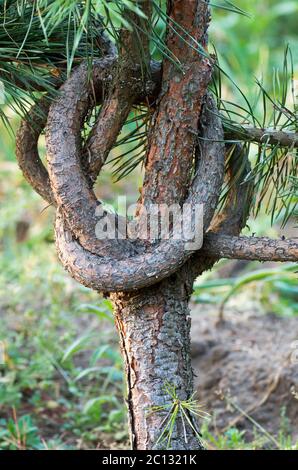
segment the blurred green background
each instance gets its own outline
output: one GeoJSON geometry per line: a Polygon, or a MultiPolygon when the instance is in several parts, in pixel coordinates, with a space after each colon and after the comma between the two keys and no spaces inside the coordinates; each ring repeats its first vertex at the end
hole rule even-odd
{"type": "MultiPolygon", "coordinates": [[[[25,182],[15,160],[13,135],[2,126],[0,132],[0,339],[5,355],[5,364],[0,365],[0,449],[14,449],[81,448],[102,446],[119,448],[128,444],[125,426],[125,408],[122,397],[124,389],[121,360],[109,302],[72,281],[58,263],[53,242],[53,209],[44,203],[25,182]]],[[[219,56],[221,65],[253,102],[256,95],[255,77],[262,80],[270,90],[274,70],[281,69],[286,45],[290,44],[293,60],[297,65],[298,43],[297,31],[298,5],[296,1],[262,0],[237,0],[236,4],[252,16],[246,17],[213,6],[213,18],[210,35],[219,56]]],[[[263,310],[289,316],[298,315],[298,293],[296,277],[288,266],[279,269],[274,277],[269,271],[272,265],[267,265],[262,272],[254,272],[261,267],[256,263],[249,263],[232,282],[228,275],[233,272],[228,262],[223,261],[196,283],[193,301],[214,303],[216,309],[223,300],[229,302],[232,294],[235,303],[239,292],[246,285],[246,296],[255,299],[263,310]],[[226,275],[216,282],[222,269],[226,275]]],[[[118,183],[112,183],[111,167],[107,165],[98,194],[110,203],[119,194],[127,193],[132,201],[136,198],[141,181],[140,167],[118,183]]],[[[270,217],[260,214],[258,219],[249,221],[250,231],[258,234],[281,235],[279,225],[270,227],[270,217]]],[[[234,91],[227,82],[224,86],[225,98],[234,97],[234,91]]],[[[18,118],[10,112],[12,128],[17,128],[18,118]]],[[[295,220],[282,233],[293,233],[295,220]]],[[[238,449],[245,445],[243,436],[238,436],[238,449]]],[[[224,449],[232,446],[228,436],[224,441],[224,449]]]]}

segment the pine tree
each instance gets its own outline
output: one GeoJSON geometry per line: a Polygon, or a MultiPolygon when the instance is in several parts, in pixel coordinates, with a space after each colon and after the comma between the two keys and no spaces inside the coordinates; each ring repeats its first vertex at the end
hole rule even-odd
{"type": "MultiPolygon", "coordinates": [[[[288,85],[292,75],[290,50],[286,50],[279,96],[274,98],[259,82],[260,97],[264,105],[263,122],[259,120],[244,94],[245,107],[222,100],[220,86],[223,79],[229,79],[208,47],[208,27],[211,18],[207,0],[110,0],[82,1],[37,0],[33,1],[1,1],[0,79],[4,85],[6,101],[23,119],[16,137],[16,156],[25,178],[38,194],[57,209],[55,227],[57,252],[64,267],[80,283],[111,298],[126,372],[128,413],[132,449],[170,448],[175,449],[202,449],[197,418],[202,412],[193,395],[193,376],[190,357],[190,324],[188,304],[195,278],[223,258],[267,261],[298,261],[298,243],[296,239],[274,239],[240,236],[249,215],[257,215],[265,201],[273,219],[282,216],[284,224],[293,219],[297,202],[297,153],[298,141],[296,109],[287,106],[288,85]],[[137,211],[140,230],[142,217],[152,204],[188,204],[192,209],[199,204],[204,206],[203,245],[186,250],[186,239],[134,239],[122,237],[101,239],[95,235],[99,214],[113,224],[114,215],[105,213],[93,190],[96,180],[112,149],[124,145],[126,150],[115,160],[117,178],[124,177],[141,162],[144,166],[144,180],[137,211]],[[38,139],[46,130],[47,164],[43,163],[38,151],[38,139]],[[129,122],[133,130],[120,137],[120,131],[129,122]],[[252,158],[251,144],[258,149],[252,158]]],[[[122,234],[127,221],[119,216],[117,220],[118,234],[122,234]]],[[[10,124],[2,109],[1,116],[5,124],[10,124]]],[[[227,3],[237,13],[244,13],[227,3]]]]}

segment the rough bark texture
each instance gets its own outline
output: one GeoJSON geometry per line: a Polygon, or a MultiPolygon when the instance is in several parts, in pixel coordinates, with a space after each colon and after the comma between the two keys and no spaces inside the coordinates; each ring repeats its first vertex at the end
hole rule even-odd
{"type": "MultiPolygon", "coordinates": [[[[113,262],[111,256],[101,257],[90,252],[80,245],[64,222],[60,209],[56,225],[56,242],[59,256],[63,264],[75,279],[81,283],[96,290],[105,291],[129,291],[151,285],[169,276],[182,266],[185,262],[192,255],[193,251],[185,250],[185,240],[162,240],[157,244],[147,247],[146,251],[136,252],[132,257],[126,249],[122,257],[117,259],[117,263],[113,262]]],[[[207,104],[212,107],[204,112],[202,122],[205,122],[203,134],[206,138],[201,145],[202,155],[186,202],[193,206],[197,204],[204,204],[204,225],[206,230],[210,223],[216,207],[223,178],[224,164],[224,145],[216,140],[221,140],[222,128],[213,107],[213,100],[207,99],[207,104]],[[211,141],[211,137],[215,138],[215,142],[211,141]]],[[[168,186],[168,180],[165,173],[163,184],[168,186]]],[[[162,203],[164,199],[158,198],[155,203],[162,203]]],[[[174,199],[171,203],[180,202],[174,199]]],[[[189,158],[193,159],[191,153],[189,158]]],[[[169,198],[167,202],[171,204],[169,198]]]]}
{"type": "MultiPolygon", "coordinates": [[[[151,284],[176,271],[191,254],[185,252],[184,241],[158,244],[153,254],[141,253],[139,264],[136,256],[127,267],[127,257],[119,261],[115,269],[111,256],[117,255],[112,244],[99,242],[94,236],[96,200],[82,163],[80,133],[85,114],[92,105],[92,83],[87,83],[86,68],[83,64],[62,87],[59,98],[51,107],[48,118],[47,135],[47,156],[52,195],[57,206],[57,240],[61,258],[66,267],[73,261],[73,267],[76,272],[101,282],[101,289],[114,290],[136,288],[151,284]],[[111,285],[102,284],[104,263],[100,255],[108,254],[106,265],[114,269],[111,285]],[[119,283],[121,276],[121,262],[126,277],[119,283]],[[138,282],[138,276],[145,280],[146,284],[138,282]],[[77,249],[81,250],[82,257],[78,258],[77,249]]],[[[154,427],[149,433],[149,426],[145,425],[146,433],[141,432],[148,408],[167,403],[171,399],[164,390],[167,381],[176,388],[179,399],[189,399],[192,391],[192,371],[190,366],[189,343],[188,299],[193,278],[187,282],[187,273],[183,270],[166,281],[145,291],[139,291],[135,294],[121,294],[114,296],[117,323],[127,364],[129,403],[132,428],[134,434],[133,445],[137,448],[153,448],[158,439],[154,427]],[[149,339],[156,350],[153,367],[149,368],[149,363],[144,354],[138,355],[139,344],[144,348],[147,339],[143,336],[146,325],[149,339]],[[132,391],[131,374],[138,375],[143,369],[143,378],[149,374],[150,380],[141,380],[138,385],[143,386],[145,399],[132,391]],[[135,345],[129,350],[131,335],[135,336],[135,345]],[[163,376],[167,365],[168,369],[167,377],[163,376]]],[[[155,118],[147,161],[143,198],[143,202],[169,203],[181,202],[186,195],[190,181],[199,117],[211,75],[211,63],[191,48],[184,54],[184,42],[169,28],[168,43],[184,68],[178,72],[177,65],[166,63],[163,90],[155,118]],[[153,183],[158,189],[157,195],[150,192],[153,183]],[[170,176],[173,188],[167,183],[170,176]],[[175,104],[175,100],[179,100],[179,109],[175,104]],[[156,180],[155,171],[160,172],[156,180]],[[157,135],[163,129],[163,136],[157,135]]],[[[135,74],[135,68],[127,68],[120,58],[115,89],[104,103],[101,113],[87,145],[91,154],[99,153],[98,161],[94,161],[95,167],[102,164],[125,119],[132,104],[142,93],[143,82],[135,74]],[[127,82],[128,91],[122,92],[123,79],[127,82]],[[108,137],[103,145],[100,139],[108,137]]],[[[206,139],[205,148],[189,194],[189,201],[193,204],[204,202],[206,206],[206,229],[211,220],[217,203],[223,176],[223,144],[206,139]]],[[[206,2],[172,2],[169,12],[174,23],[178,21],[192,33],[197,41],[205,45],[209,14],[206,2]]],[[[185,428],[179,417],[169,446],[176,448],[201,448],[200,444],[191,426],[185,428]]],[[[218,142],[222,140],[222,127],[213,109],[206,121],[206,138],[210,127],[218,142]]],[[[158,426],[162,430],[163,412],[155,412],[149,419],[152,426],[158,426]]],[[[130,43],[130,34],[124,34],[124,44],[130,43]]]]}
{"type": "MultiPolygon", "coordinates": [[[[178,273],[160,284],[134,294],[123,294],[111,296],[115,307],[115,319],[120,338],[120,343],[125,363],[128,391],[127,398],[132,445],[132,449],[146,449],[165,448],[165,441],[156,444],[166,424],[165,418],[172,404],[173,400],[164,388],[169,384],[176,388],[176,392],[181,400],[188,400],[193,392],[193,374],[190,361],[190,321],[188,305],[189,295],[189,289],[185,287],[185,278],[178,273]],[[169,405],[169,408],[162,411],[153,411],[151,407],[169,405]]],[[[188,424],[185,431],[179,419],[170,444],[170,449],[201,449],[201,444],[188,424]]]]}
{"type": "Polygon", "coordinates": [[[168,60],[164,61],[161,97],[149,140],[149,149],[146,164],[146,171],[142,191],[142,203],[146,205],[158,202],[169,204],[182,201],[186,194],[190,179],[192,166],[192,156],[196,143],[200,111],[212,74],[212,65],[209,60],[198,53],[197,44],[184,33],[179,31],[184,40],[180,39],[173,30],[173,24],[178,24],[192,36],[202,48],[207,46],[207,30],[209,23],[208,3],[191,0],[170,2],[168,14],[170,16],[167,41],[167,45],[173,56],[180,66],[168,60]],[[184,41],[191,42],[188,48],[184,41]]]}
{"type": "MultiPolygon", "coordinates": [[[[165,390],[167,383],[176,388],[176,393],[180,400],[188,400],[193,392],[193,373],[190,361],[190,322],[188,304],[193,278],[182,268],[177,273],[160,283],[134,294],[120,294],[112,296],[115,307],[115,318],[126,368],[128,394],[127,399],[133,449],[165,448],[165,442],[156,444],[167,423],[166,418],[168,410],[152,412],[152,407],[168,405],[171,409],[172,399],[165,390]]],[[[193,155],[196,144],[195,135],[198,131],[198,119],[211,75],[211,64],[191,49],[185,50],[184,43],[169,28],[168,35],[168,47],[181,61],[184,73],[175,66],[166,60],[163,79],[163,89],[152,128],[141,201],[144,207],[152,203],[163,203],[170,204],[183,202],[190,180],[193,155]]],[[[209,16],[207,4],[200,1],[185,0],[172,2],[168,12],[174,22],[179,23],[194,35],[197,40],[205,45],[209,16]]],[[[172,449],[199,449],[203,446],[190,425],[183,426],[182,419],[178,417],[169,446],[172,449]]],[[[216,202],[207,205],[209,213],[205,217],[210,221],[214,212],[217,200],[215,195],[216,202]]],[[[197,430],[198,426],[195,416],[188,416],[197,430]]],[[[210,180],[221,180],[210,173],[210,180]]],[[[204,195],[206,186],[200,188],[204,195]]],[[[204,170],[200,175],[201,183],[204,174],[204,170]]],[[[201,192],[195,192],[196,196],[201,196],[201,192]]]]}
{"type": "Polygon", "coordinates": [[[298,258],[298,239],[284,239],[276,240],[264,237],[236,237],[220,234],[216,234],[208,233],[205,237],[202,252],[211,256],[215,256],[219,258],[238,259],[268,261],[280,261],[287,262],[291,261],[296,262],[298,258]]]}
{"type": "MultiPolygon", "coordinates": [[[[38,140],[47,123],[49,108],[53,101],[48,97],[44,97],[31,108],[26,117],[22,122],[16,136],[16,156],[20,167],[26,180],[42,198],[51,204],[57,205],[52,191],[48,171],[40,159],[38,149],[38,140]]],[[[111,148],[110,136],[113,131],[109,130],[108,136],[105,133],[108,124],[105,119],[102,126],[98,121],[91,131],[88,139],[82,151],[81,160],[82,168],[88,181],[95,182],[106,157],[105,148],[111,148]]],[[[89,98],[92,105],[102,105],[105,96],[111,94],[111,87],[115,78],[115,69],[116,59],[114,55],[93,61],[89,92],[93,92],[89,98]]],[[[151,103],[157,98],[160,88],[160,64],[152,60],[150,65],[151,77],[144,85],[146,92],[142,91],[136,98],[136,104],[146,102],[151,103]]],[[[84,62],[76,72],[76,79],[78,84],[87,83],[88,67],[84,62]]],[[[61,121],[69,119],[68,114],[61,116],[61,121]]],[[[63,135],[62,140],[66,140],[63,135]]]]}

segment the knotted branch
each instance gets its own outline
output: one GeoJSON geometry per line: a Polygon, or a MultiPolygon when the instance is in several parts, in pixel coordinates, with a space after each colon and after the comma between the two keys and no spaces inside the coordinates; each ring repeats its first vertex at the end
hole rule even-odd
{"type": "MultiPolygon", "coordinates": [[[[49,109],[53,99],[45,96],[34,105],[22,121],[16,136],[16,156],[20,167],[26,180],[40,196],[50,204],[55,206],[56,202],[52,192],[48,171],[40,158],[38,150],[38,140],[46,125],[49,109]]],[[[91,71],[88,64],[81,64],[79,70],[77,70],[77,78],[78,82],[89,81],[91,93],[90,99],[94,105],[102,105],[105,96],[109,94],[111,86],[115,77],[115,72],[116,56],[108,56],[104,58],[95,60],[92,65],[91,71]]],[[[105,159],[102,148],[104,147],[106,137],[102,138],[105,133],[106,127],[102,132],[98,132],[97,124],[92,129],[81,155],[81,161],[85,176],[91,182],[95,181],[104,163],[105,159]],[[101,138],[97,137],[97,133],[101,138]]],[[[136,98],[135,104],[142,104],[146,99],[146,102],[153,103],[159,92],[159,81],[156,77],[160,72],[160,67],[158,63],[151,61],[150,67],[152,78],[145,86],[148,91],[149,95],[143,93],[136,98]]],[[[108,143],[107,148],[112,144],[108,143]]]]}
{"type": "MultiPolygon", "coordinates": [[[[67,123],[68,137],[71,141],[61,149],[56,143],[62,141],[63,124],[52,123],[54,114],[63,120],[65,116],[65,103],[71,95],[72,108],[68,107],[68,119],[74,115],[74,110],[80,100],[80,88],[70,81],[64,86],[60,102],[52,107],[48,122],[48,158],[52,184],[60,207],[56,229],[58,250],[64,264],[80,282],[100,290],[131,290],[153,284],[175,272],[190,256],[192,252],[185,250],[185,240],[164,240],[148,248],[142,246],[139,254],[132,253],[133,246],[129,240],[121,240],[120,249],[116,252],[114,239],[111,243],[95,239],[95,224],[96,202],[94,194],[78,169],[80,159],[75,144],[79,129],[73,121],[67,123]],[[75,177],[71,198],[68,192],[68,186],[75,177]],[[65,211],[68,224],[62,225],[62,215],[65,211]],[[116,254],[117,265],[111,263],[112,254],[116,254]]],[[[184,158],[187,166],[191,168],[193,150],[196,142],[192,129],[197,129],[200,111],[211,75],[211,64],[191,49],[190,57],[187,57],[185,70],[181,73],[174,64],[165,67],[165,81],[168,82],[168,74],[177,74],[177,80],[171,80],[175,85],[175,90],[170,89],[162,93],[152,134],[157,134],[154,129],[161,128],[159,120],[164,119],[167,113],[164,108],[173,92],[180,101],[177,114],[162,123],[166,138],[161,137],[158,142],[151,143],[147,161],[147,173],[151,182],[148,186],[145,177],[144,192],[146,201],[150,200],[147,189],[153,187],[154,173],[149,171],[151,160],[162,160],[163,164],[174,156],[184,158]],[[181,139],[176,140],[170,136],[174,125],[181,134],[181,139]],[[191,118],[187,117],[191,100],[193,100],[191,118]]],[[[207,123],[203,157],[186,201],[193,207],[197,204],[205,204],[205,228],[207,228],[215,210],[223,176],[223,162],[224,146],[220,143],[223,137],[221,123],[214,109],[206,119],[207,123]],[[209,139],[211,128],[215,143],[209,139]]],[[[175,160],[175,179],[184,193],[189,181],[182,182],[176,171],[186,170],[179,160],[175,160]]],[[[172,45],[174,53],[182,58],[183,51],[179,40],[175,39],[172,45]]],[[[198,29],[199,35],[197,39],[204,43],[207,26],[204,22],[204,27],[198,29]]],[[[202,14],[207,15],[207,6],[201,2],[202,14]]],[[[165,164],[168,174],[164,173],[163,178],[172,176],[165,164]]],[[[160,178],[158,188],[162,187],[160,178]]],[[[170,202],[166,197],[162,201],[170,202]]],[[[196,8],[193,3],[190,8],[196,8]]],[[[189,175],[189,170],[183,174],[189,175]]],[[[184,5],[183,10],[188,6],[184,5]]]]}
{"type": "MultiPolygon", "coordinates": [[[[211,62],[192,48],[187,48],[187,54],[180,38],[169,30],[167,43],[182,65],[182,71],[169,61],[165,61],[162,85],[150,134],[140,212],[151,203],[186,203],[193,207],[204,204],[204,233],[208,230],[203,248],[197,253],[185,249],[186,240],[160,240],[154,244],[126,239],[98,240],[96,234],[98,200],[93,191],[93,185],[134,104],[140,102],[151,103],[157,96],[156,78],[160,71],[147,55],[147,63],[141,64],[110,56],[94,62],[90,71],[87,64],[81,64],[62,87],[48,114],[46,134],[48,171],[43,165],[37,150],[38,138],[45,125],[49,102],[45,99],[31,111],[32,122],[23,122],[17,137],[17,158],[26,178],[38,193],[57,208],[56,239],[58,254],[64,266],[80,283],[99,291],[131,291],[154,284],[174,273],[190,259],[196,273],[212,266],[219,256],[236,257],[257,256],[262,244],[268,248],[265,254],[284,260],[297,258],[296,241],[286,241],[282,246],[266,239],[257,241],[237,237],[245,224],[249,188],[239,181],[231,192],[224,211],[214,217],[223,180],[225,147],[222,124],[212,98],[206,93],[212,71],[211,62]],[[82,143],[81,130],[87,113],[99,102],[102,108],[86,143],[82,143]],[[195,147],[199,156],[194,176],[191,180],[195,147]],[[198,142],[197,137],[199,121],[202,139],[198,142]]],[[[206,2],[200,2],[200,15],[207,20],[199,25],[194,24],[192,32],[197,42],[205,46],[208,22],[208,11],[206,2]]],[[[173,23],[181,22],[195,3],[178,1],[170,12],[173,23]]],[[[124,43],[132,39],[125,32],[124,43]]]]}
{"type": "MultiPolygon", "coordinates": [[[[167,277],[183,265],[188,258],[192,255],[193,251],[185,250],[185,240],[161,240],[158,244],[147,247],[143,253],[133,256],[128,256],[124,252],[121,259],[114,260],[110,258],[101,258],[84,249],[74,238],[61,221],[61,212],[56,223],[56,241],[59,255],[63,264],[75,279],[81,283],[96,290],[105,291],[128,291],[151,285],[167,277]]],[[[208,132],[212,127],[216,142],[205,139],[204,154],[198,171],[193,181],[191,190],[186,202],[193,207],[197,204],[205,204],[206,209],[205,216],[206,224],[212,217],[219,193],[214,191],[213,183],[217,188],[222,185],[224,150],[223,146],[220,142],[222,135],[222,129],[220,121],[216,113],[210,112],[209,117],[205,118],[207,123],[211,120],[212,126],[207,126],[208,132]]]]}
{"type": "MultiPolygon", "coordinates": [[[[51,204],[56,205],[56,201],[52,192],[48,171],[41,161],[38,150],[38,142],[40,135],[44,129],[47,121],[49,109],[52,102],[52,98],[44,97],[35,105],[30,110],[27,117],[22,122],[16,136],[16,156],[20,167],[23,173],[25,178],[38,194],[51,204]]],[[[101,105],[104,94],[109,88],[113,75],[113,70],[116,59],[112,55],[104,58],[94,61],[91,76],[89,79],[89,85],[92,90],[92,96],[96,98],[96,103],[101,105]]],[[[99,171],[98,163],[95,171],[94,166],[98,159],[97,153],[92,148],[82,152],[85,158],[88,151],[88,159],[82,163],[85,169],[86,175],[94,179],[97,171],[99,171]]],[[[77,80],[87,84],[89,69],[87,64],[82,64],[77,71],[77,80]]]]}
{"type": "MultiPolygon", "coordinates": [[[[174,272],[192,254],[184,250],[184,241],[163,241],[150,252],[129,259],[127,253],[123,253],[123,257],[116,266],[114,260],[109,257],[105,259],[88,252],[82,248],[66,227],[62,224],[60,212],[57,221],[57,241],[58,249],[64,265],[70,270],[71,274],[84,284],[98,290],[129,290],[152,284],[174,272]]],[[[206,185],[206,175],[209,168],[217,187],[221,186],[223,171],[223,163],[222,144],[217,142],[213,143],[206,139],[204,152],[205,158],[202,159],[201,168],[194,179],[193,186],[188,200],[191,204],[200,203],[198,196],[202,196],[201,202],[206,202],[206,207],[215,207],[217,196],[211,185],[206,185]]],[[[216,131],[216,140],[222,140],[222,131],[220,123],[215,113],[210,112],[209,119],[207,116],[206,123],[210,119],[211,126],[206,126],[206,131],[212,128],[216,131]]],[[[37,139],[35,139],[34,158],[28,158],[28,154],[20,157],[22,161],[41,165],[37,149],[37,139]]],[[[30,138],[31,132],[31,126],[26,127],[30,138]]],[[[26,145],[18,150],[20,156],[26,145]]],[[[26,137],[23,142],[30,141],[26,137]]],[[[31,169],[26,168],[26,173],[31,169]]],[[[206,214],[208,219],[211,215],[206,214]]]]}

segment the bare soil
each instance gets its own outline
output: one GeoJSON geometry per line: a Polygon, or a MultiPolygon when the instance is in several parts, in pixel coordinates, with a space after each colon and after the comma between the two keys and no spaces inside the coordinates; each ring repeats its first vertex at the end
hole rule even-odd
{"type": "Polygon", "coordinates": [[[217,314],[212,306],[196,305],[192,312],[192,355],[199,400],[203,403],[206,411],[213,413],[209,428],[211,432],[222,433],[230,426],[246,431],[245,436],[246,440],[253,439],[255,427],[259,431],[263,428],[275,438],[280,430],[292,436],[295,443],[298,438],[298,318],[283,318],[270,314],[249,314],[236,308],[225,311],[225,323],[217,325],[217,314]],[[252,419],[259,424],[252,423],[252,419]]]}

